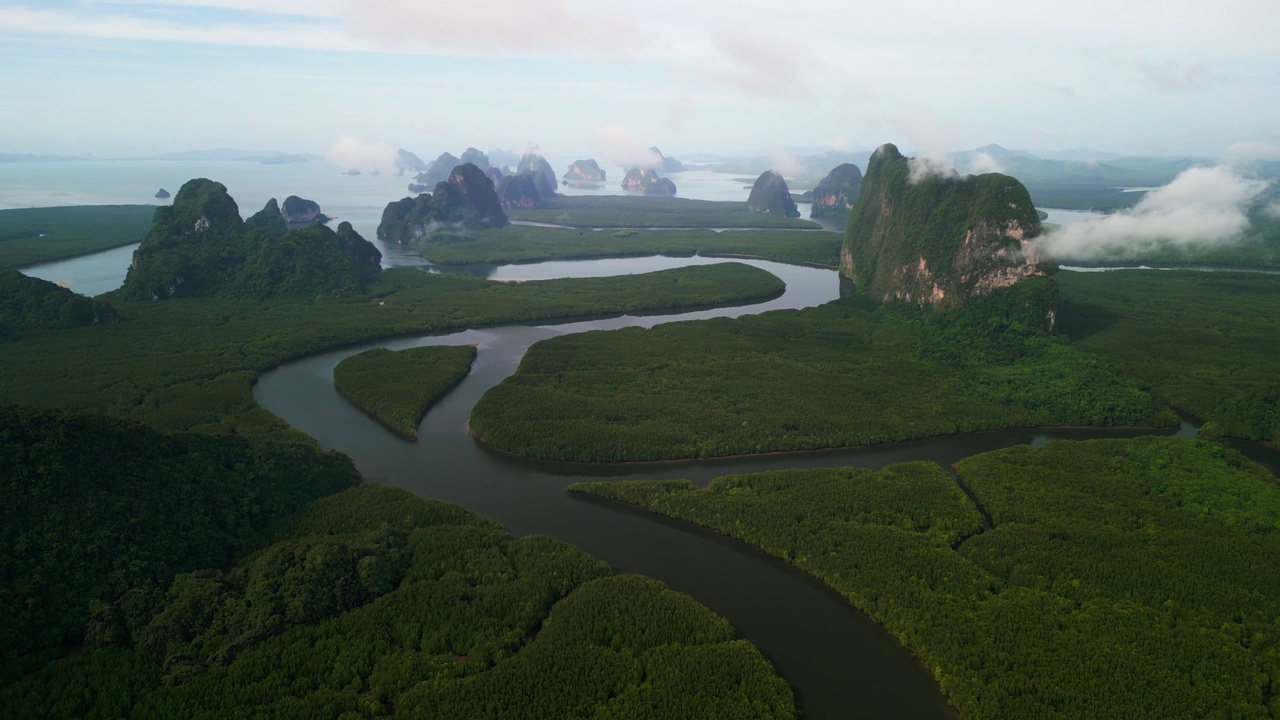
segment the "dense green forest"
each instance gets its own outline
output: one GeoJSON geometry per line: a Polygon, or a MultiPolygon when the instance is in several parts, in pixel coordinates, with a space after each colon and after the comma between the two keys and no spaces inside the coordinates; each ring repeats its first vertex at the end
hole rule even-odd
{"type": "Polygon", "coordinates": [[[749,230],[716,232],[709,230],[671,230],[657,231],[634,229],[612,231],[524,226],[510,226],[502,229],[462,233],[438,233],[418,241],[413,247],[426,258],[435,264],[505,263],[602,257],[617,257],[662,254],[668,255],[747,256],[793,264],[807,264],[835,268],[838,264],[842,236],[836,233],[786,230],[749,230]]]}
{"type": "Polygon", "coordinates": [[[745,302],[777,296],[785,289],[782,281],[767,272],[733,262],[628,276],[505,283],[455,276],[434,275],[412,268],[387,270],[368,296],[260,301],[231,298],[181,298],[164,302],[112,300],[121,323],[73,330],[50,330],[14,343],[0,343],[0,365],[22,371],[0,374],[0,400],[31,406],[88,409],[129,417],[156,427],[298,440],[302,437],[253,400],[251,382],[260,373],[287,360],[332,347],[377,338],[513,322],[548,321],[565,318],[745,302]]]}
{"type": "Polygon", "coordinates": [[[157,207],[152,225],[133,257],[123,286],[112,295],[122,299],[143,300],[207,296],[250,298],[336,296],[367,291],[380,273],[380,252],[344,221],[335,231],[317,222],[295,230],[285,230],[274,200],[246,222],[241,217],[238,206],[221,183],[196,178],[185,183],[174,198],[172,206],[157,207]]]}
{"type": "Polygon", "coordinates": [[[958,463],[958,482],[933,463],[908,463],[874,471],[855,468],[787,471],[718,478],[702,491],[685,481],[598,482],[570,486],[573,490],[615,499],[718,530],[754,545],[817,576],[883,624],[931,670],[963,717],[989,719],[1174,718],[1267,718],[1280,716],[1274,689],[1280,681],[1280,488],[1274,477],[1236,453],[1207,441],[1151,438],[1049,443],[1039,450],[1021,446],[976,456],[958,463]]]}
{"type": "Polygon", "coordinates": [[[1160,400],[1205,422],[1201,433],[1280,442],[1280,353],[1275,352],[1280,333],[1280,276],[1255,273],[1126,271],[1102,273],[1059,273],[1061,293],[1060,326],[1075,345],[1105,360],[1160,400]]]}
{"type": "Polygon", "coordinates": [[[0,271],[0,341],[13,339],[35,332],[51,329],[71,328],[119,321],[115,311],[107,302],[82,296],[46,280],[27,276],[15,270],[0,271]]]}
{"type": "Polygon", "coordinates": [[[469,346],[428,346],[395,351],[377,348],[345,358],[334,368],[334,385],[343,396],[395,432],[409,438],[417,438],[417,427],[427,410],[467,376],[477,353],[476,347],[469,346]]]}
{"type": "Polygon", "coordinates": [[[471,426],[483,441],[517,454],[548,459],[596,462],[660,460],[873,444],[978,430],[1049,425],[1174,425],[1177,419],[1104,361],[1048,335],[1040,308],[1053,293],[1052,278],[1041,278],[986,297],[965,308],[932,317],[910,305],[879,305],[859,294],[803,311],[776,311],[753,316],[574,334],[536,343],[524,357],[516,374],[485,394],[472,412],[471,426]]]}
{"type": "Polygon", "coordinates": [[[757,214],[750,211],[745,202],[714,201],[652,196],[559,196],[543,200],[543,207],[538,209],[511,209],[507,216],[513,221],[535,222],[584,228],[742,228],[819,229],[819,225],[811,221],[757,214]]]}
{"type": "Polygon", "coordinates": [[[0,415],[0,529],[0,685],[77,645],[91,647],[102,639],[102,625],[166,585],[176,573],[226,564],[239,546],[271,520],[291,512],[309,500],[353,485],[360,480],[348,457],[298,444],[253,443],[230,435],[162,434],[127,420],[52,411],[33,411],[3,404],[0,415]]]}
{"type": "Polygon", "coordinates": [[[150,227],[156,208],[150,205],[112,205],[108,206],[78,206],[0,210],[0,270],[23,267],[87,254],[141,241],[150,227]]]}
{"type": "MultiPolygon", "coordinates": [[[[98,604],[84,651],[50,663],[0,691],[0,704],[8,717],[75,718],[422,718],[794,718],[796,713],[790,689],[752,645],[735,639],[729,624],[692,600],[642,576],[611,576],[607,566],[566,543],[535,536],[516,539],[491,522],[458,507],[375,486],[359,486],[322,499],[259,530],[233,563],[205,563],[205,568],[178,575],[158,590],[132,591],[98,604]]],[[[170,508],[176,521],[192,517],[189,505],[170,508]]]]}

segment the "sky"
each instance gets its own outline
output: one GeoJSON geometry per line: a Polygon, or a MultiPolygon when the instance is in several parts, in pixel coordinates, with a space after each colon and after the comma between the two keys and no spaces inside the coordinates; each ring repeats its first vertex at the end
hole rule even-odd
{"type": "Polygon", "coordinates": [[[869,149],[887,141],[926,154],[991,144],[1036,151],[1085,147],[1121,153],[1221,157],[1233,146],[1280,143],[1280,1],[1226,0],[1193,3],[1141,0],[1005,1],[899,0],[884,2],[810,0],[800,6],[752,0],[450,0],[0,0],[0,152],[119,156],[222,147],[288,152],[380,154],[402,146],[428,159],[444,151],[539,148],[558,157],[620,156],[656,144],[668,155],[755,153],[797,148],[869,149]]]}

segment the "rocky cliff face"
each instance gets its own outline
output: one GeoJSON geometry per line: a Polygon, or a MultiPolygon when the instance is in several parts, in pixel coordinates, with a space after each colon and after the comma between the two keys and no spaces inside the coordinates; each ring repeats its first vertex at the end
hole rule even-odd
{"type": "Polygon", "coordinates": [[[415,183],[432,187],[436,184],[446,180],[454,168],[461,164],[461,160],[445,151],[433,161],[421,172],[415,176],[415,183]]]}
{"type": "Polygon", "coordinates": [[[606,181],[606,174],[594,159],[576,160],[568,169],[562,177],[562,180],[569,183],[580,182],[598,183],[606,181]]]}
{"type": "Polygon", "coordinates": [[[547,160],[538,154],[528,153],[522,157],[516,168],[516,174],[533,172],[542,176],[538,178],[539,190],[544,198],[556,195],[557,179],[556,174],[547,160]]]}
{"type": "Polygon", "coordinates": [[[543,203],[538,180],[544,180],[539,173],[527,172],[503,177],[497,188],[497,193],[499,201],[504,209],[533,209],[542,207],[543,203]]]}
{"type": "Polygon", "coordinates": [[[394,165],[398,175],[403,176],[406,170],[412,171],[416,173],[425,171],[427,168],[427,164],[415,154],[405,149],[398,149],[394,165]]]}
{"type": "Polygon", "coordinates": [[[924,305],[952,307],[1044,272],[1027,242],[1041,233],[1040,219],[1024,186],[1014,178],[996,173],[965,177],[930,175],[902,155],[894,145],[885,144],[872,155],[865,178],[853,208],[841,256],[841,273],[854,281],[860,290],[882,301],[897,300],[924,305]]]}
{"type": "Polygon", "coordinates": [[[650,148],[650,152],[656,155],[659,159],[661,163],[660,167],[663,172],[669,174],[682,172],[686,169],[682,162],[675,158],[664,156],[660,149],[655,146],[650,148]]]}
{"type": "Polygon", "coordinates": [[[791,218],[800,218],[800,213],[782,176],[772,170],[767,170],[758,177],[753,186],[747,204],[749,209],[753,212],[791,218]]]}
{"type": "Polygon", "coordinates": [[[406,244],[440,229],[503,227],[509,223],[493,183],[480,168],[472,164],[463,164],[455,167],[446,180],[436,184],[433,193],[425,193],[390,203],[385,209],[377,232],[379,238],[406,244]]]}
{"type": "Polygon", "coordinates": [[[287,225],[304,225],[316,221],[326,223],[331,219],[322,213],[319,204],[313,201],[290,195],[280,207],[280,212],[287,225]]]}
{"type": "Polygon", "coordinates": [[[811,200],[812,204],[811,217],[815,218],[828,217],[848,217],[855,203],[863,181],[862,173],[857,166],[850,163],[844,163],[835,168],[819,182],[813,191],[811,200]]]}
{"type": "Polygon", "coordinates": [[[652,169],[642,171],[636,168],[628,169],[620,186],[625,190],[642,192],[646,195],[655,196],[673,196],[678,192],[674,182],[667,178],[659,177],[656,171],[652,169]]]}

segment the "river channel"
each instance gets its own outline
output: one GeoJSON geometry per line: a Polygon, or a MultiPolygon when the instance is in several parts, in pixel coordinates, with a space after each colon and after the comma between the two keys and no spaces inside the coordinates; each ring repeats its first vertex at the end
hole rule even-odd
{"type": "MultiPolygon", "coordinates": [[[[515,458],[486,448],[467,435],[468,416],[483,393],[513,373],[530,344],[563,334],[711,317],[733,317],[776,309],[811,307],[839,297],[839,278],[834,271],[759,261],[744,261],[773,273],[787,282],[785,295],[765,303],[676,314],[613,317],[580,322],[478,328],[454,333],[377,341],[303,358],[263,374],[253,391],[259,403],[323,445],[348,454],[368,481],[403,488],[423,496],[456,503],[501,523],[516,535],[539,533],[569,542],[610,563],[616,571],[646,574],[690,595],[728,619],[743,636],[758,646],[792,685],[806,718],[952,718],[956,716],[927,670],[878,625],[817,580],[746,545],[684,523],[567,493],[566,485],[587,478],[687,478],[702,486],[719,475],[799,467],[878,466],[910,460],[932,460],[946,467],[966,456],[1016,444],[1038,444],[1057,438],[1127,437],[1141,432],[1093,430],[1018,430],[945,437],[879,447],[659,464],[589,465],[542,462],[515,458]],[[342,398],[332,387],[332,369],[345,357],[377,346],[395,349],[438,344],[477,344],[479,352],[470,375],[423,419],[417,443],[394,436],[342,398]]],[[[487,276],[506,279],[623,274],[679,265],[722,261],[697,258],[640,258],[493,267],[487,276]]],[[[1178,434],[1194,434],[1195,429],[1186,423],[1178,434]]]]}

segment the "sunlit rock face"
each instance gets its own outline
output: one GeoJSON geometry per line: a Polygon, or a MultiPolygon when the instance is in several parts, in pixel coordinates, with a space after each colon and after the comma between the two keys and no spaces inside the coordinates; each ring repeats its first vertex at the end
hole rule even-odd
{"type": "Polygon", "coordinates": [[[605,182],[606,174],[594,159],[585,160],[578,160],[569,166],[566,172],[562,177],[562,181],[569,183],[581,182],[596,183],[605,182]]]}
{"type": "Polygon", "coordinates": [[[1040,219],[1025,187],[1017,179],[997,173],[962,177],[952,171],[941,171],[903,156],[894,145],[885,144],[874,153],[852,211],[841,257],[841,273],[855,282],[859,290],[883,301],[899,300],[922,305],[955,306],[1044,272],[1029,242],[1041,233],[1040,219]]]}
{"type": "Polygon", "coordinates": [[[677,192],[677,186],[668,178],[659,177],[656,171],[652,169],[644,170],[634,168],[628,170],[622,181],[622,186],[624,190],[641,192],[646,195],[657,196],[674,196],[677,192]]]}
{"type": "Polygon", "coordinates": [[[753,212],[791,218],[797,218],[801,215],[796,204],[792,198],[786,183],[781,175],[772,170],[767,170],[758,177],[753,186],[747,202],[748,208],[753,212]]]}
{"type": "Polygon", "coordinates": [[[830,217],[847,218],[851,213],[863,181],[862,173],[856,165],[845,163],[835,168],[819,182],[812,192],[812,202],[811,217],[816,218],[830,217]]]}

